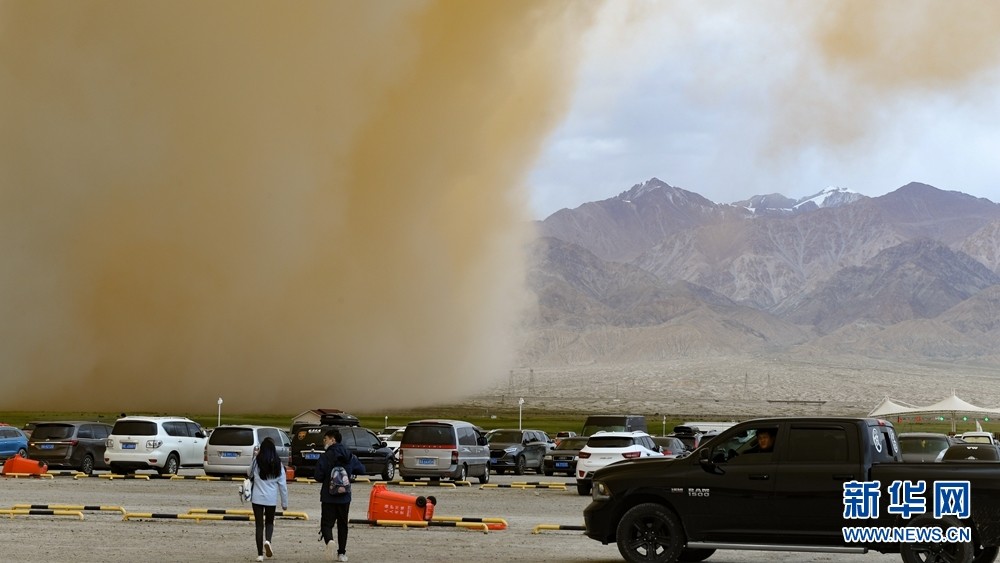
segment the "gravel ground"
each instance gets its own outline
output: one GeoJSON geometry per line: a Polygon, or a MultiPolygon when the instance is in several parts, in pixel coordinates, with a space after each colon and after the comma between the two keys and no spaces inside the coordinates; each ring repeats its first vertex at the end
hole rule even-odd
{"type": "MultiPolygon", "coordinates": [[[[484,533],[467,529],[444,527],[402,529],[351,525],[347,552],[351,562],[504,561],[562,563],[583,562],[609,563],[622,561],[615,545],[604,546],[571,529],[531,533],[537,524],[582,525],[582,511],[590,498],[578,496],[573,485],[564,490],[550,489],[481,488],[475,480],[471,487],[411,487],[394,484],[389,490],[415,495],[434,495],[438,500],[435,516],[497,517],[506,519],[509,529],[484,533]]],[[[119,562],[188,560],[209,561],[253,561],[256,557],[252,523],[235,521],[197,521],[165,519],[123,521],[120,512],[84,512],[84,519],[44,516],[0,517],[0,560],[23,562],[119,562]]],[[[122,506],[129,512],[184,513],[193,508],[241,509],[236,482],[192,480],[139,480],[57,477],[53,479],[0,479],[0,509],[19,504],[60,504],[122,506]]],[[[316,540],[320,514],[317,484],[289,483],[289,511],[305,511],[310,520],[277,520],[274,537],[275,561],[324,561],[322,544],[316,540]]],[[[716,553],[708,561],[716,563],[759,562],[856,562],[881,563],[900,560],[897,556],[875,554],[851,555],[729,551],[716,553]]],[[[351,518],[366,519],[371,484],[356,482],[351,518]]],[[[491,484],[508,484],[514,481],[569,482],[565,477],[493,476],[491,484]]],[[[182,475],[200,475],[201,471],[185,470],[182,475]]]]}

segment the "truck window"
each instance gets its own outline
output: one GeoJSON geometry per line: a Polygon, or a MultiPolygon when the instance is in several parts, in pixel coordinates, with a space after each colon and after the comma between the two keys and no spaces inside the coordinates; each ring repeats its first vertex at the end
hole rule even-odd
{"type": "Polygon", "coordinates": [[[849,451],[847,434],[845,428],[799,428],[793,427],[790,431],[788,441],[786,459],[790,462],[848,462],[849,451]]]}

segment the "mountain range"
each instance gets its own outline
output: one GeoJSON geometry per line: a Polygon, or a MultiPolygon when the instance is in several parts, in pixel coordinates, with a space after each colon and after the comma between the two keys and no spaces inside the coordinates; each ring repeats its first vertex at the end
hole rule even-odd
{"type": "Polygon", "coordinates": [[[537,235],[531,246],[528,284],[537,301],[527,320],[527,337],[521,360],[527,365],[566,365],[658,361],[674,358],[740,354],[847,354],[883,359],[943,360],[988,363],[1000,359],[996,344],[1000,339],[1000,205],[989,200],[914,182],[879,197],[869,197],[838,187],[796,200],[774,192],[723,205],[653,178],[608,199],[561,210],[536,223],[537,235]]]}

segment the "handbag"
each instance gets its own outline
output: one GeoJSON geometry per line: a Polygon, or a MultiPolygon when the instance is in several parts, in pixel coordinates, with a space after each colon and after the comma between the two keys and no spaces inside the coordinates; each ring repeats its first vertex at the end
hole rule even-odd
{"type": "Polygon", "coordinates": [[[251,500],[254,481],[255,467],[255,462],[251,464],[250,478],[245,478],[239,488],[239,496],[241,503],[244,503],[251,500]]]}

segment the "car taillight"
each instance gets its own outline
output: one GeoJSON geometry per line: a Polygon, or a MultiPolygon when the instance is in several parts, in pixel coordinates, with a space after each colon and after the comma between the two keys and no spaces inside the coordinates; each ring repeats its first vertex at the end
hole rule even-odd
{"type": "Polygon", "coordinates": [[[578,454],[578,458],[581,459],[586,459],[590,457],[591,457],[591,453],[589,452],[580,451],[578,454]]]}
{"type": "Polygon", "coordinates": [[[452,450],[451,455],[451,464],[453,465],[457,465],[459,460],[459,452],[456,450],[452,450]]]}
{"type": "Polygon", "coordinates": [[[672,455],[672,450],[668,449],[664,449],[661,453],[664,455],[672,455]]]}
{"type": "Polygon", "coordinates": [[[78,444],[78,440],[74,439],[69,441],[69,445],[74,446],[75,446],[78,444]]]}
{"type": "Polygon", "coordinates": [[[106,441],[106,448],[111,448],[114,446],[114,442],[113,439],[109,438],[106,441]]]}
{"type": "Polygon", "coordinates": [[[634,452],[627,452],[622,454],[625,459],[632,459],[639,458],[641,454],[640,452],[636,451],[634,452]]]}
{"type": "Polygon", "coordinates": [[[163,442],[160,440],[147,440],[146,443],[146,448],[149,449],[156,449],[160,447],[161,447],[163,442]]]}

